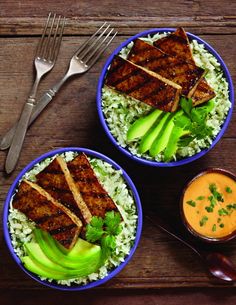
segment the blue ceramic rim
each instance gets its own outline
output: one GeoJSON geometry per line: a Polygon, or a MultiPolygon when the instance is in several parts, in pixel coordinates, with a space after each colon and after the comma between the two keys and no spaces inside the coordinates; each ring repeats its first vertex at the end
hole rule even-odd
{"type": "Polygon", "coordinates": [[[115,276],[125,267],[132,257],[138,245],[141,236],[143,219],[142,208],[140,198],[136,188],[131,179],[122,167],[120,166],[114,161],[108,157],[98,152],[85,148],[71,147],[66,148],[61,148],[54,150],[48,152],[42,155],[31,162],[20,172],[14,181],[9,190],[7,196],[4,206],[3,215],[3,230],[5,241],[12,257],[19,267],[27,274],[33,279],[42,284],[51,288],[60,290],[75,291],[83,290],[95,287],[103,284],[115,276]],[[110,164],[117,170],[122,170],[122,175],[126,183],[132,192],[136,206],[138,215],[136,236],[133,247],[131,249],[129,254],[121,264],[110,272],[109,272],[107,276],[102,279],[98,280],[82,286],[65,286],[41,280],[41,279],[32,273],[25,269],[19,258],[14,251],[12,246],[11,237],[8,228],[8,219],[10,202],[13,195],[18,184],[22,177],[25,173],[33,168],[33,166],[47,158],[52,157],[57,154],[61,154],[68,151],[81,152],[85,152],[89,156],[101,159],[110,164]]]}
{"type": "Polygon", "coordinates": [[[98,81],[97,92],[97,107],[99,118],[104,129],[107,135],[113,144],[123,153],[130,158],[136,161],[146,165],[157,167],[169,167],[180,166],[191,162],[196,160],[204,155],[214,147],[221,138],[226,130],[231,118],[233,110],[234,102],[234,92],[233,83],[228,69],[226,65],[220,55],[206,42],[202,39],[195,35],[188,32],[186,33],[191,40],[196,39],[199,43],[204,44],[205,48],[213,55],[214,55],[220,64],[224,74],[229,86],[229,99],[231,103],[231,107],[222,126],[220,131],[214,140],[209,148],[202,150],[198,153],[190,157],[185,158],[180,160],[166,163],[145,159],[134,155],[127,149],[119,145],[116,139],[111,133],[102,110],[102,90],[106,73],[108,68],[112,61],[114,56],[120,52],[122,48],[126,47],[130,42],[140,37],[145,36],[152,34],[167,32],[172,32],[176,30],[175,28],[156,28],[148,30],[139,33],[131,37],[119,45],[115,50],[109,57],[104,66],[98,81]]]}

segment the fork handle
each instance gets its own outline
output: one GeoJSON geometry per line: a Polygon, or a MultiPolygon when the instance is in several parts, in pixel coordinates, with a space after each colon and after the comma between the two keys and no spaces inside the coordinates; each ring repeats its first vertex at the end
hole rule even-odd
{"type": "MultiPolygon", "coordinates": [[[[69,77],[67,74],[66,77],[64,77],[56,84],[50,89],[44,93],[44,94],[36,104],[33,109],[32,114],[28,123],[28,126],[33,122],[54,97],[57,92],[69,77]]],[[[4,150],[10,147],[14,135],[16,130],[17,123],[11,127],[12,128],[8,130],[5,135],[0,138],[0,150],[4,150]]]]}
{"type": "Polygon", "coordinates": [[[20,155],[21,150],[24,140],[28,125],[32,112],[34,105],[30,98],[25,104],[22,111],[20,118],[16,126],[16,130],[14,134],[8,154],[6,159],[5,168],[6,172],[9,174],[13,171],[16,165],[20,155]]]}

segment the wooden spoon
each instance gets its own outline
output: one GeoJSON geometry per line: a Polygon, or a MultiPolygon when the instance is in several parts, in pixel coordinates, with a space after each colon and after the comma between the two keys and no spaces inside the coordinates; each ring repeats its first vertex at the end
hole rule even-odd
{"type": "Polygon", "coordinates": [[[202,260],[206,266],[209,272],[215,277],[221,280],[232,282],[236,281],[236,269],[234,265],[231,260],[222,254],[215,252],[210,253],[201,249],[195,245],[194,245],[189,241],[184,240],[179,232],[173,228],[166,222],[165,222],[160,218],[157,215],[147,216],[146,217],[154,226],[159,228],[177,239],[185,245],[194,251],[202,260]]]}

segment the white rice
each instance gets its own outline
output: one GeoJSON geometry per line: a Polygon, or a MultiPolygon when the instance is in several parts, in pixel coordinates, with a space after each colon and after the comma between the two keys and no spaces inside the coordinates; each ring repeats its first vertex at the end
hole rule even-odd
{"type": "MultiPolygon", "coordinates": [[[[116,237],[116,250],[107,261],[97,272],[85,277],[68,280],[61,280],[55,281],[59,284],[68,286],[75,285],[83,285],[96,280],[101,279],[107,276],[108,272],[123,262],[133,246],[136,234],[137,220],[137,214],[136,207],[132,193],[125,182],[121,170],[116,170],[108,163],[102,160],[96,158],[90,157],[90,163],[94,170],[99,180],[116,204],[123,218],[121,233],[116,237]]],[[[11,235],[13,248],[19,258],[25,255],[24,243],[29,242],[34,240],[33,230],[35,227],[35,223],[29,220],[24,214],[13,208],[11,203],[8,220],[9,230],[11,235]]],[[[48,158],[36,165],[35,165],[33,169],[26,173],[22,179],[27,179],[31,181],[35,181],[35,175],[43,170],[56,156],[52,158],[48,158]]],[[[78,154],[75,152],[67,152],[62,155],[66,161],[72,160],[78,154]]],[[[51,282],[51,279],[40,278],[51,282]]]]}
{"type": "MultiPolygon", "coordinates": [[[[211,138],[207,137],[201,140],[194,139],[187,147],[182,147],[178,149],[174,159],[175,160],[191,156],[210,146],[212,142],[221,129],[223,123],[231,106],[229,95],[228,83],[223,75],[223,72],[219,63],[215,57],[205,49],[204,45],[199,43],[194,39],[190,44],[196,64],[204,69],[208,71],[206,77],[209,84],[214,90],[216,94],[215,100],[215,107],[207,118],[207,125],[213,127],[213,133],[211,138]]],[[[140,140],[135,140],[131,142],[128,142],[126,136],[128,130],[134,121],[148,113],[152,108],[144,103],[140,102],[104,86],[102,90],[102,105],[104,114],[111,133],[116,139],[120,146],[129,150],[134,155],[151,160],[154,160],[159,162],[163,161],[163,152],[159,154],[155,157],[151,157],[148,153],[140,154],[139,149],[139,144],[140,140]]],[[[140,38],[151,44],[156,40],[168,35],[166,33],[151,35],[144,38],[140,38]]],[[[119,55],[126,58],[133,44],[132,41],[129,45],[121,50],[119,55]]]]}

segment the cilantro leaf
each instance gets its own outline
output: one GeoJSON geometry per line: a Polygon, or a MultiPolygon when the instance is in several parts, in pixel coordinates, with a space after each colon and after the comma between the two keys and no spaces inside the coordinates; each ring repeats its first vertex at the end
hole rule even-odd
{"type": "Polygon", "coordinates": [[[106,226],[106,230],[109,234],[113,235],[117,235],[121,232],[121,228],[120,224],[121,220],[121,217],[119,213],[115,213],[114,211],[111,211],[106,213],[104,221],[104,225],[106,226]]]}
{"type": "Polygon", "coordinates": [[[191,112],[193,107],[192,104],[192,99],[187,99],[182,97],[180,101],[180,105],[181,107],[188,116],[191,117],[191,112]]]}
{"type": "Polygon", "coordinates": [[[103,256],[102,254],[102,259],[105,260],[109,257],[116,247],[116,236],[120,233],[122,229],[121,220],[121,216],[118,212],[110,211],[105,214],[104,220],[102,217],[93,216],[91,221],[89,222],[91,223],[86,226],[86,240],[93,243],[96,242],[100,244],[101,245],[103,256]]]}
{"type": "Polygon", "coordinates": [[[214,107],[214,102],[210,101],[202,106],[193,107],[192,100],[182,97],[180,101],[180,105],[183,111],[184,111],[184,115],[177,118],[174,123],[179,127],[189,131],[190,135],[186,137],[182,138],[178,141],[178,147],[183,147],[188,146],[191,141],[195,139],[199,140],[203,139],[207,137],[211,137],[213,129],[209,126],[206,123],[207,116],[214,107]]]}
{"type": "Polygon", "coordinates": [[[101,240],[101,243],[103,259],[105,260],[109,257],[116,247],[116,239],[115,237],[111,235],[106,235],[108,236],[104,236],[101,240]]]}
{"type": "Polygon", "coordinates": [[[86,240],[93,243],[94,242],[98,241],[99,240],[100,240],[104,233],[103,229],[99,228],[97,228],[97,227],[90,224],[88,224],[86,228],[86,240]]]}
{"type": "Polygon", "coordinates": [[[103,225],[104,225],[104,221],[102,217],[94,216],[91,221],[90,224],[91,225],[94,227],[102,229],[103,225]]]}

